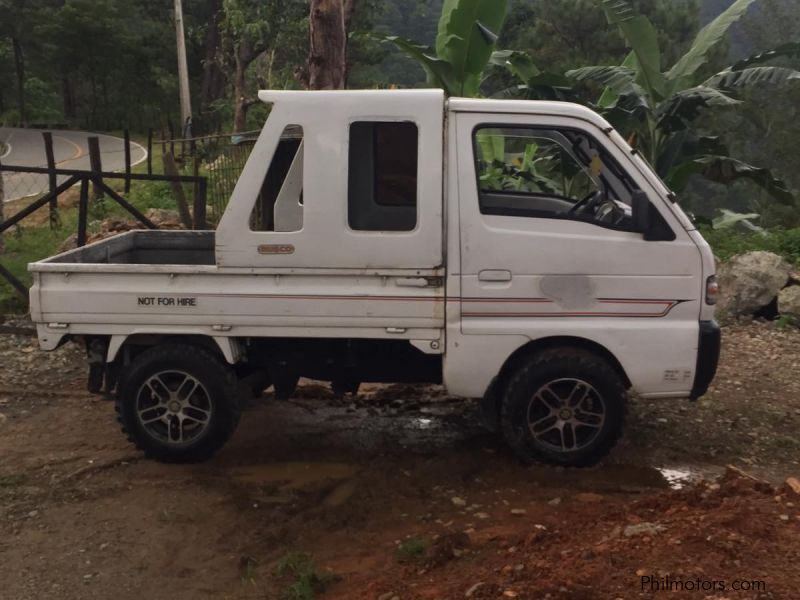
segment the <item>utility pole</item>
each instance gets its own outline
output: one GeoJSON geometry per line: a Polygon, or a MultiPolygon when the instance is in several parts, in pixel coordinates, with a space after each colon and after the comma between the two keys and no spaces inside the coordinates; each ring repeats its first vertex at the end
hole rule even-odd
{"type": "Polygon", "coordinates": [[[181,111],[181,129],[183,138],[191,137],[191,124],[192,114],[186,48],[183,18],[182,4],[181,0],[174,0],[175,20],[177,44],[178,68],[181,111]]]}

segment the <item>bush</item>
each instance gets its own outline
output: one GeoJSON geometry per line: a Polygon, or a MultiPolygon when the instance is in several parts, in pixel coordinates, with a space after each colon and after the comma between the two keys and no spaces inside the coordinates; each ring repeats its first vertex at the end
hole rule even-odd
{"type": "Polygon", "coordinates": [[[768,251],[782,256],[795,265],[800,265],[800,228],[781,230],[773,230],[763,233],[749,233],[737,232],[730,229],[719,230],[703,227],[701,232],[712,248],[716,257],[722,260],[727,260],[737,254],[759,250],[768,251]]]}

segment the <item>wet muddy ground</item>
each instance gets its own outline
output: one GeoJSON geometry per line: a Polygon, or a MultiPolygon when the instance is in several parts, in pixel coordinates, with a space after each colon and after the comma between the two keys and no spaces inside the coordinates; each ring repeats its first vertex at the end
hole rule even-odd
{"type": "Polygon", "coordinates": [[[82,354],[70,346],[46,355],[32,348],[32,340],[4,336],[0,345],[0,598],[320,598],[382,600],[429,598],[652,598],[653,588],[642,588],[644,579],[661,584],[669,579],[764,582],[767,591],[683,590],[664,595],[671,598],[797,598],[800,557],[800,497],[781,482],[800,473],[800,334],[759,324],[726,328],[723,364],[713,390],[698,403],[633,401],[626,436],[602,466],[580,470],[520,465],[497,439],[481,428],[473,402],[448,398],[439,388],[400,386],[366,388],[358,397],[335,401],[325,386],[305,385],[291,402],[275,403],[269,394],[250,403],[234,438],[214,460],[197,466],[163,465],[145,460],[125,442],[116,425],[111,404],[84,393],[82,354]],[[717,483],[727,464],[735,464],[756,479],[730,472],[717,483]]]}

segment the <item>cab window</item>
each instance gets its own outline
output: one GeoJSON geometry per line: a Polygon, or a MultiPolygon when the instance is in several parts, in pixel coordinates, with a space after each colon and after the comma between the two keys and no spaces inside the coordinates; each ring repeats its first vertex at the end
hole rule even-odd
{"type": "Polygon", "coordinates": [[[494,126],[487,125],[477,128],[473,137],[481,214],[492,215],[571,219],[591,222],[610,227],[627,229],[632,227],[631,208],[631,195],[636,188],[601,146],[583,132],[541,128],[494,126]]]}

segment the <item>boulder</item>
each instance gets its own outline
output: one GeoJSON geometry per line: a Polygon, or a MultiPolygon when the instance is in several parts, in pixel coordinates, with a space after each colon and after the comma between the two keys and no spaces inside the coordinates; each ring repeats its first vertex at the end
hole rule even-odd
{"type": "Polygon", "coordinates": [[[771,303],[788,282],[792,268],[788,262],[776,254],[763,251],[754,251],[735,256],[721,266],[718,273],[721,290],[720,309],[733,316],[751,316],[771,303]]]}
{"type": "Polygon", "coordinates": [[[778,310],[781,315],[787,315],[795,318],[800,319],[800,286],[790,286],[781,290],[778,296],[778,310]]]}

